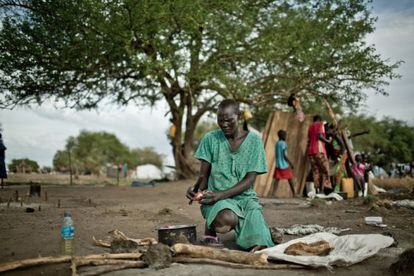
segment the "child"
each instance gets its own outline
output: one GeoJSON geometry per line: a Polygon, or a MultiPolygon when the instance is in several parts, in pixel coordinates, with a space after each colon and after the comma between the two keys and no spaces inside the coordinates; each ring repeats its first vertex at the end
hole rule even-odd
{"type": "Polygon", "coordinates": [[[364,193],[365,179],[364,181],[365,168],[364,164],[362,162],[362,158],[360,154],[356,154],[355,157],[355,159],[356,163],[352,165],[352,173],[354,177],[355,185],[357,191],[358,189],[358,196],[361,197],[364,193]]]}
{"type": "Polygon", "coordinates": [[[284,179],[288,179],[289,184],[294,198],[296,196],[295,192],[294,183],[292,172],[292,170],[294,167],[292,163],[287,156],[287,151],[288,147],[286,142],[286,138],[287,134],[285,130],[281,129],[278,132],[279,139],[275,146],[275,152],[276,166],[275,171],[273,177],[274,179],[271,188],[271,194],[274,198],[276,196],[279,180],[284,179]]]}

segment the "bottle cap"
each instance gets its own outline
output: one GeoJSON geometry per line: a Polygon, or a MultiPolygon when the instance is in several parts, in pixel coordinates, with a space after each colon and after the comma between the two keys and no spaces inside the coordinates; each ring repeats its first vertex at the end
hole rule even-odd
{"type": "Polygon", "coordinates": [[[71,212],[69,211],[65,211],[64,213],[64,217],[71,217],[71,212]]]}

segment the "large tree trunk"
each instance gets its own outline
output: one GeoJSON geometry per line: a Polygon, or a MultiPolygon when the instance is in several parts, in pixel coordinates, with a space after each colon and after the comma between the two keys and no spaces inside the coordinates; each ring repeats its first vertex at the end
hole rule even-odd
{"type": "Polygon", "coordinates": [[[176,127],[176,132],[174,137],[171,142],[175,164],[176,171],[178,179],[187,179],[196,177],[197,173],[199,169],[199,162],[194,157],[193,138],[196,125],[192,116],[188,117],[187,113],[186,123],[186,127],[184,135],[182,135],[183,131],[179,119],[177,122],[173,122],[176,127]]]}
{"type": "Polygon", "coordinates": [[[174,153],[175,166],[178,179],[188,179],[196,177],[198,169],[199,163],[193,156],[192,153],[189,153],[185,151],[185,146],[181,146],[177,147],[173,146],[173,155],[174,153]]]}
{"type": "Polygon", "coordinates": [[[176,130],[173,138],[171,136],[171,143],[175,164],[176,172],[178,179],[188,179],[196,177],[199,167],[199,162],[194,157],[194,136],[195,128],[202,115],[204,112],[193,112],[191,93],[185,92],[183,91],[180,98],[180,102],[178,106],[173,102],[169,102],[172,113],[172,121],[176,130]],[[183,129],[183,124],[184,118],[185,116],[185,126],[183,129]]]}

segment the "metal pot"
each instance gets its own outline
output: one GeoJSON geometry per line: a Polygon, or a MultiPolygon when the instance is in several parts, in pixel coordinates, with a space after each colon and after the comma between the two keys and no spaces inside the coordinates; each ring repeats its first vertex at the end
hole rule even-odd
{"type": "Polygon", "coordinates": [[[195,243],[197,239],[196,234],[196,225],[192,224],[194,225],[174,225],[161,227],[157,229],[158,231],[158,241],[169,246],[171,246],[176,243],[180,243],[188,241],[189,242],[193,244],[195,243]]]}

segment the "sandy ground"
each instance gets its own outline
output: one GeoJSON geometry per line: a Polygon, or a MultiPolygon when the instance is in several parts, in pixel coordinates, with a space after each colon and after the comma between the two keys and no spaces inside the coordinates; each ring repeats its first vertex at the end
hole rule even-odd
{"type": "MultiPolygon", "coordinates": [[[[26,204],[21,208],[19,203],[12,203],[8,209],[5,202],[18,190],[21,197],[25,199],[29,189],[27,185],[10,186],[0,192],[0,197],[3,203],[0,203],[0,258],[1,262],[41,256],[58,255],[60,251],[60,230],[64,210],[71,210],[76,228],[76,254],[80,255],[105,252],[103,248],[92,245],[92,237],[105,238],[112,229],[119,229],[129,236],[137,238],[157,237],[156,228],[163,225],[195,223],[200,237],[204,228],[203,220],[199,210],[198,204],[188,205],[188,200],[184,197],[185,189],[194,182],[187,181],[158,184],[154,187],[102,186],[92,186],[42,185],[42,193],[47,191],[48,200],[31,198],[30,204],[37,210],[33,213],[25,213],[26,204]],[[57,208],[58,199],[61,203],[61,208],[57,208]],[[41,210],[36,206],[41,205],[41,210]]],[[[348,227],[353,229],[349,233],[381,233],[385,231],[391,232],[398,241],[398,246],[385,249],[375,256],[359,264],[346,268],[334,268],[335,275],[387,275],[389,266],[403,250],[414,246],[414,235],[412,231],[414,224],[414,212],[406,209],[387,209],[383,208],[372,210],[359,199],[343,201],[317,207],[310,207],[305,204],[305,199],[293,199],[281,200],[263,199],[264,214],[269,226],[286,227],[296,223],[307,224],[317,223],[324,226],[348,227]],[[362,219],[366,216],[382,216],[388,227],[384,229],[365,225],[362,219]]],[[[251,275],[259,272],[252,270],[237,270],[219,266],[174,264],[170,267],[162,270],[138,269],[119,271],[110,275],[251,275]]],[[[58,265],[56,266],[47,266],[10,272],[4,275],[71,275],[68,265],[58,265]]],[[[282,270],[276,272],[281,275],[332,275],[327,269],[282,270]]],[[[260,275],[274,275],[275,271],[260,271],[260,275]]],[[[296,238],[293,236],[285,236],[285,240],[296,238]]]]}

